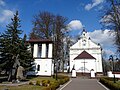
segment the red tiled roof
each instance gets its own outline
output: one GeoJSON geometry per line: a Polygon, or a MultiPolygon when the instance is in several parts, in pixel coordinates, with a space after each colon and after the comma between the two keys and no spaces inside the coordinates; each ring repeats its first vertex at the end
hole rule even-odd
{"type": "Polygon", "coordinates": [[[26,42],[33,43],[52,43],[53,41],[49,39],[31,39],[26,42]]]}
{"type": "Polygon", "coordinates": [[[74,58],[74,60],[77,59],[95,59],[92,55],[85,51],[83,51],[83,52],[78,55],[78,56],[74,58]]]}

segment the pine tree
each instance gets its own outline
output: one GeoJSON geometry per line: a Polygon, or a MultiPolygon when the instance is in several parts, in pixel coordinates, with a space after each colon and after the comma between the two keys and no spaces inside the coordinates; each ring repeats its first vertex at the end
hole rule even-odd
{"type": "Polygon", "coordinates": [[[7,25],[7,29],[1,36],[1,40],[0,38],[1,43],[0,45],[1,45],[0,49],[1,53],[1,57],[2,57],[1,61],[1,65],[2,69],[7,69],[5,70],[9,71],[9,76],[8,80],[11,81],[12,79],[12,71],[15,60],[14,57],[18,54],[19,50],[18,48],[19,46],[20,41],[21,37],[20,39],[19,35],[22,34],[22,30],[17,29],[21,27],[20,25],[20,21],[18,17],[18,12],[15,12],[17,13],[13,16],[15,17],[11,19],[12,21],[11,23],[7,25]]]}
{"type": "Polygon", "coordinates": [[[19,53],[21,61],[20,59],[20,62],[21,66],[22,66],[27,70],[31,69],[33,64],[30,62],[33,62],[32,55],[32,54],[28,49],[29,45],[30,44],[26,43],[27,35],[25,34],[23,39],[22,40],[20,45],[20,49],[19,53]]]}
{"type": "Polygon", "coordinates": [[[15,80],[16,75],[15,71],[16,73],[18,66],[16,62],[19,62],[21,66],[25,67],[25,69],[29,67],[30,67],[31,63],[30,57],[31,59],[31,54],[30,54],[28,50],[27,52],[27,45],[25,45],[26,35],[23,39],[19,36],[22,34],[22,30],[20,30],[20,20],[18,16],[18,11],[17,11],[13,18],[11,20],[12,22],[11,23],[7,25],[7,29],[4,33],[0,35],[0,50],[1,54],[0,67],[2,70],[6,70],[6,72],[9,72],[8,79],[8,81],[12,81],[12,76],[13,74],[15,80]],[[13,71],[13,67],[14,69],[14,74],[13,71]]]}

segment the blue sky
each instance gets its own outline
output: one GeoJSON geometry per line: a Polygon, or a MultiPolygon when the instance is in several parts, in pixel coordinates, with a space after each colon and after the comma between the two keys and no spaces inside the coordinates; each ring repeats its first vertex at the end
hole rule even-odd
{"type": "Polygon", "coordinates": [[[103,5],[105,1],[103,0],[0,0],[0,32],[4,32],[6,28],[5,26],[10,22],[10,18],[14,16],[13,15],[17,9],[19,11],[19,15],[21,20],[21,29],[24,31],[23,34],[27,33],[26,34],[28,35],[30,33],[33,26],[32,25],[33,16],[37,14],[38,14],[39,11],[46,11],[50,12],[54,14],[58,14],[60,15],[68,18],[68,20],[66,24],[71,25],[70,28],[71,29],[70,32],[71,32],[73,36],[79,34],[84,26],[85,28],[89,33],[90,31],[90,36],[97,42],[102,44],[102,45],[108,54],[109,53],[113,54],[113,50],[110,50],[110,48],[113,48],[112,36],[109,35],[106,37],[107,32],[109,32],[109,30],[105,30],[106,32],[104,33],[100,32],[102,31],[102,27],[99,22],[100,20],[100,11],[103,6],[103,5]],[[108,43],[109,41],[109,46],[105,44],[107,40],[108,43]],[[98,37],[94,37],[97,35],[99,35],[98,37]],[[102,39],[106,38],[105,40],[102,39]],[[102,35],[102,38],[101,37],[102,35]]]}
{"type": "Polygon", "coordinates": [[[3,1],[5,4],[3,7],[2,4],[0,8],[12,11],[13,13],[17,10],[19,11],[20,15],[21,22],[22,26],[22,30],[23,29],[25,33],[29,33],[32,27],[32,23],[31,21],[33,20],[33,16],[39,12],[40,11],[48,11],[53,13],[54,14],[58,14],[68,18],[68,22],[66,23],[68,23],[73,20],[80,20],[83,25],[85,26],[86,30],[91,31],[95,30],[96,29],[100,29],[101,27],[101,25],[99,23],[99,19],[100,19],[98,10],[96,9],[99,7],[94,8],[90,10],[85,10],[85,5],[90,4],[88,3],[92,3],[92,1],[90,0],[4,0],[6,1],[1,0],[0,1],[3,1]]]}

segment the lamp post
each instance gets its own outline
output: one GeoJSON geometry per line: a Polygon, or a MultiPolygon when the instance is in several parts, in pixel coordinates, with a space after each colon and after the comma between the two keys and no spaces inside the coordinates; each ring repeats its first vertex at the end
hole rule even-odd
{"type": "Polygon", "coordinates": [[[60,60],[57,60],[56,63],[56,81],[58,78],[58,68],[60,60]]]}
{"type": "Polygon", "coordinates": [[[119,58],[114,59],[112,54],[111,56],[110,54],[109,60],[112,61],[112,71],[114,74],[113,74],[114,76],[114,83],[116,83],[115,77],[115,73],[114,73],[115,69],[115,61],[113,61],[118,59],[119,58]]]}
{"type": "Polygon", "coordinates": [[[58,66],[58,62],[56,60],[56,81],[57,79],[57,72],[58,66]]]}
{"type": "Polygon", "coordinates": [[[57,72],[58,66],[58,62],[57,59],[58,61],[57,52],[58,48],[57,47],[57,39],[56,32],[57,31],[53,30],[53,53],[54,65],[54,75],[57,81],[57,72]]]}

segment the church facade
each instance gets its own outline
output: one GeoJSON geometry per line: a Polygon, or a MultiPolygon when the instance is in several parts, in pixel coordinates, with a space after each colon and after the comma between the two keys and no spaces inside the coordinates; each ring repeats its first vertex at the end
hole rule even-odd
{"type": "Polygon", "coordinates": [[[53,57],[52,51],[53,53],[53,42],[51,40],[47,39],[33,39],[28,41],[27,41],[30,45],[29,44],[29,49],[32,53],[34,61],[33,70],[28,72],[27,75],[36,75],[45,76],[49,76],[53,75],[54,71],[53,73],[54,69],[53,59],[52,55],[53,57]]]}
{"type": "Polygon", "coordinates": [[[70,71],[72,71],[72,69],[75,69],[77,73],[89,73],[94,70],[96,74],[97,73],[101,73],[103,72],[102,65],[102,49],[100,45],[101,44],[98,44],[92,41],[85,30],[83,30],[83,31],[80,38],[75,44],[70,47],[70,71]]]}

